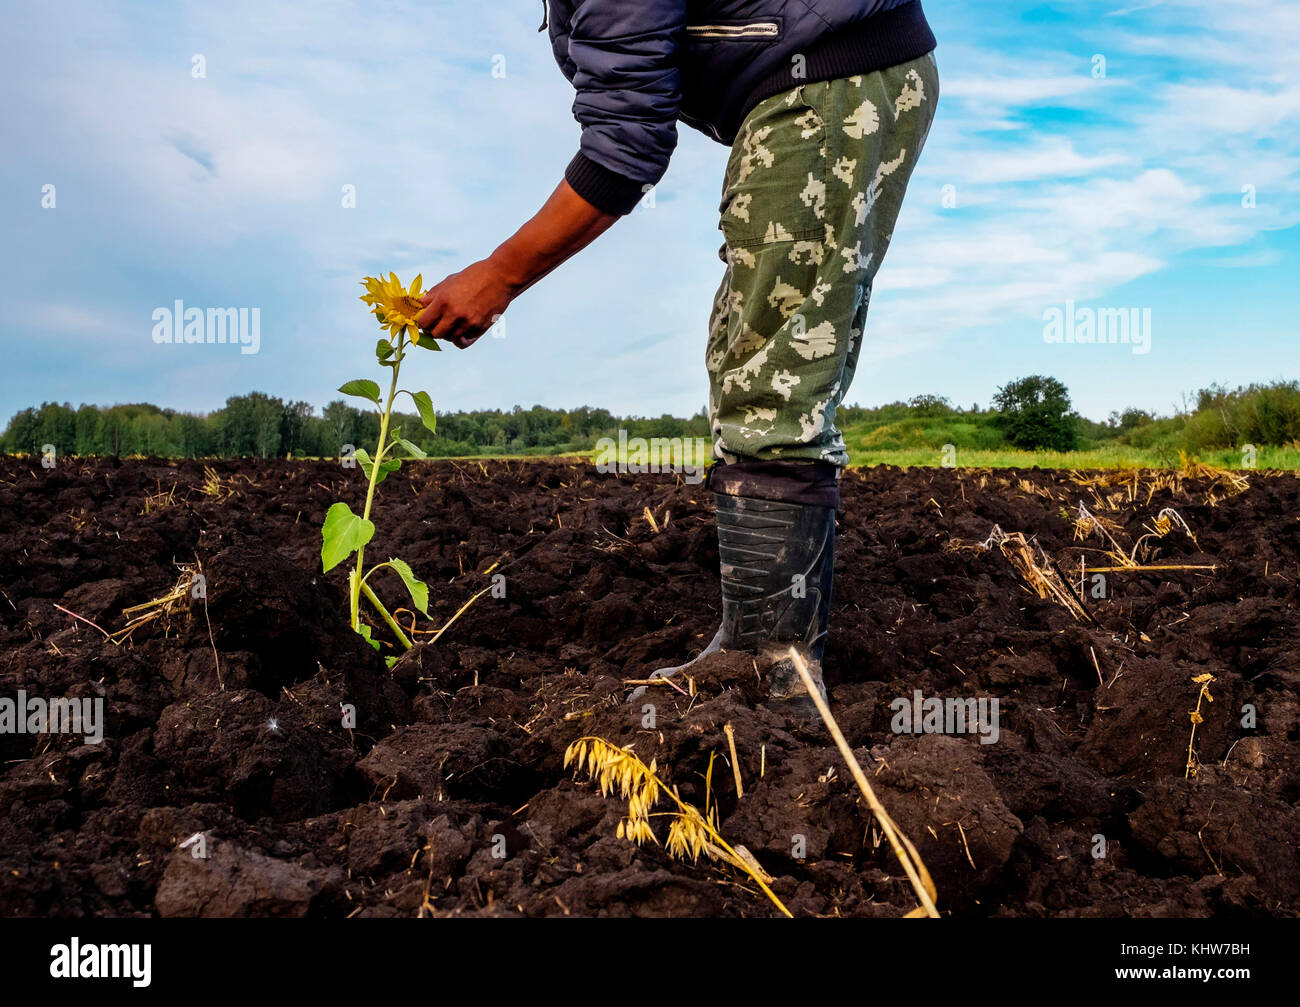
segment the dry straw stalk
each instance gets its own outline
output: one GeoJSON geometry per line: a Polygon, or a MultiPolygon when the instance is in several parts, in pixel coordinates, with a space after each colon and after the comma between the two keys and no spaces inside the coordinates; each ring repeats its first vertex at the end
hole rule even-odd
{"type": "Polygon", "coordinates": [[[937,890],[919,854],[911,842],[891,818],[877,797],[833,716],[812,680],[805,662],[795,647],[790,647],[789,654],[808,693],[836,743],[857,784],[885,834],[896,856],[902,865],[921,905],[907,914],[908,917],[927,916],[933,918],[940,917],[936,907],[937,890]]]}
{"type": "Polygon", "coordinates": [[[647,767],[633,751],[598,737],[584,735],[566,748],[564,766],[573,764],[598,784],[602,795],[617,794],[628,801],[627,815],[618,826],[618,836],[639,844],[659,841],[650,824],[650,818],[665,815],[672,819],[664,850],[676,858],[697,860],[701,853],[720,857],[752,879],[786,918],[793,916],[767,884],[764,878],[746,858],[723,839],[710,819],[716,818],[716,811],[710,811],[707,817],[695,807],[683,801],[676,792],[658,777],[654,760],[647,767]],[[653,813],[653,809],[664,794],[679,808],[676,812],[653,813]]]}

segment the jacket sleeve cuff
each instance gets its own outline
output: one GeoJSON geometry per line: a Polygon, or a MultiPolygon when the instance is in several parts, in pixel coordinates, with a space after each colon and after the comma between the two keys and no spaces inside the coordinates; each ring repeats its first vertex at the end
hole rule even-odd
{"type": "Polygon", "coordinates": [[[629,178],[608,169],[579,152],[567,166],[564,177],[577,194],[601,211],[619,216],[629,214],[643,197],[647,188],[647,184],[629,178]]]}

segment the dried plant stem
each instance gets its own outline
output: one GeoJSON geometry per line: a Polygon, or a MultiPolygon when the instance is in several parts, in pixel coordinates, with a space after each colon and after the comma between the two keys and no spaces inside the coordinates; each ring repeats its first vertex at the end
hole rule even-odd
{"type": "Polygon", "coordinates": [[[170,615],[174,606],[189,595],[193,581],[193,569],[187,566],[180,566],[181,574],[176,584],[169,593],[158,598],[123,609],[122,615],[129,617],[126,625],[108,636],[111,641],[118,644],[130,638],[136,629],[145,624],[170,615]]]}
{"type": "Polygon", "coordinates": [[[896,825],[875,794],[862,769],[810,675],[806,664],[796,648],[791,647],[789,654],[807,691],[836,743],[858,786],[881,826],[897,858],[902,865],[926,915],[932,918],[940,917],[934,902],[938,893],[930,876],[914,846],[896,825]]]}
{"type": "Polygon", "coordinates": [[[1213,698],[1209,691],[1209,684],[1214,681],[1215,676],[1209,673],[1205,673],[1192,679],[1193,683],[1200,686],[1195,710],[1190,712],[1190,718],[1192,726],[1189,741],[1187,761],[1185,772],[1185,779],[1189,779],[1197,772],[1197,762],[1194,747],[1196,728],[1204,719],[1201,713],[1201,705],[1203,700],[1212,704],[1213,698]]]}
{"type": "Polygon", "coordinates": [[[1177,564],[1160,564],[1156,565],[1131,565],[1100,567],[1089,567],[1088,571],[1092,573],[1115,573],[1119,572],[1134,573],[1140,573],[1148,571],[1199,570],[1207,570],[1212,571],[1217,570],[1217,564],[1201,565],[1177,564]]]}
{"type": "Polygon", "coordinates": [[[97,630],[107,639],[111,642],[114,642],[111,635],[91,620],[72,611],[59,604],[54,604],[55,608],[60,610],[72,617],[91,626],[97,630]]]}
{"type": "Polygon", "coordinates": [[[476,593],[459,609],[448,620],[435,634],[429,642],[436,643],[437,641],[477,599],[491,590],[492,585],[489,585],[476,593]]]}
{"type": "Polygon", "coordinates": [[[185,597],[187,587],[178,587],[168,594],[141,604],[122,609],[122,615],[126,616],[172,603],[185,597]]]}
{"type": "Polygon", "coordinates": [[[995,546],[1041,599],[1050,599],[1067,609],[1077,620],[1090,622],[1095,621],[1062,580],[1044,551],[1039,547],[1041,562],[1035,558],[1033,549],[1023,533],[1006,534],[998,525],[994,525],[989,537],[979,548],[988,550],[995,546]]]}
{"type": "Polygon", "coordinates": [[[721,858],[752,879],[785,917],[793,916],[747,859],[727,842],[699,809],[685,802],[658,776],[653,762],[648,766],[630,749],[595,736],[584,736],[571,743],[565,751],[564,766],[574,763],[600,786],[602,794],[618,793],[629,802],[627,819],[619,825],[619,835],[639,844],[644,841],[659,842],[649,825],[652,809],[660,795],[667,795],[678,808],[678,812],[667,814],[674,820],[669,832],[667,847],[670,856],[685,857],[688,853],[697,858],[700,852],[721,853],[721,858]]]}
{"type": "Polygon", "coordinates": [[[663,791],[679,808],[683,814],[700,819],[698,824],[708,833],[714,844],[728,855],[729,862],[751,877],[773,904],[788,918],[793,918],[791,913],[771,890],[761,877],[757,875],[742,856],[732,847],[727,842],[699,812],[695,807],[686,803],[679,798],[674,790],[665,786],[663,791]]]}
{"type": "Polygon", "coordinates": [[[738,799],[744,798],[744,789],[736,749],[734,731],[729,722],[723,729],[728,743],[738,799]]]}
{"type": "MultiPolygon", "coordinates": [[[[206,590],[204,590],[202,597],[204,608],[205,620],[214,657],[214,664],[219,690],[224,691],[224,686],[219,655],[216,645],[210,617],[206,590]]],[[[201,577],[203,575],[201,562],[196,555],[196,567],[201,577]]],[[[191,584],[193,580],[191,575],[191,584]]]]}

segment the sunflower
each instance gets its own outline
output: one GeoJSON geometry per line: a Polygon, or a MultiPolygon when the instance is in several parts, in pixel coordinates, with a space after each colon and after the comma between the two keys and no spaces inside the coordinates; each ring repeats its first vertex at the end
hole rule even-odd
{"type": "Polygon", "coordinates": [[[403,330],[407,331],[408,337],[413,344],[419,340],[419,326],[415,318],[425,307],[419,299],[423,292],[421,275],[417,275],[407,291],[395,273],[390,272],[388,280],[368,276],[362,281],[367,291],[360,299],[369,306],[380,323],[390,334],[390,341],[396,339],[403,330]]]}

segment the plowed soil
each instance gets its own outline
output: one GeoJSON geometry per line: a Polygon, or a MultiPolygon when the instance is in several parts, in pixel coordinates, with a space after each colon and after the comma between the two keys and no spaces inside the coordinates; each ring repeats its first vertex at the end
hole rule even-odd
{"type": "MultiPolygon", "coordinates": [[[[362,509],[362,476],[326,462],[214,462],[215,483],[198,463],[64,459],[50,471],[31,459],[0,459],[0,697],[103,697],[108,719],[102,744],[67,735],[0,733],[0,914],[48,916],[774,915],[774,907],[743,874],[705,858],[694,864],[616,837],[623,806],[562,766],[566,746],[585,734],[631,746],[690,802],[716,804],[722,836],[754,854],[793,915],[902,916],[916,901],[824,728],[771,711],[751,657],[721,654],[694,676],[694,696],[660,686],[629,707],[627,682],[696,652],[718,621],[717,555],[708,493],[671,475],[607,476],[573,460],[412,465],[380,486],[372,558],[404,557],[431,586],[430,617],[414,621],[419,645],[390,668],[392,633],[379,655],[346,626],[345,569],[320,573],[319,522],[336,498],[362,509]],[[202,571],[205,598],[190,592],[114,643],[131,607],[165,596],[190,574],[202,571]],[[724,726],[732,725],[744,797],[738,797],[724,726]],[[434,644],[431,635],[475,594],[493,583],[434,644]]],[[[1101,478],[1067,472],[876,469],[845,475],[827,682],[835,715],[891,815],[914,842],[937,884],[940,911],[959,916],[1294,916],[1300,913],[1300,487],[1295,476],[1251,473],[1245,490],[1220,475],[1101,478]],[[992,745],[971,734],[895,733],[892,700],[922,696],[998,699],[1000,732],[992,745]],[[1119,565],[1104,550],[1170,569],[1085,574],[1081,615],[1037,594],[998,547],[980,548],[995,527],[1027,535],[1033,555],[1078,592],[1080,569],[1119,565]],[[1075,533],[1079,503],[1105,523],[1075,533]]],[[[401,582],[377,576],[376,591],[398,605],[401,582]]]]}

